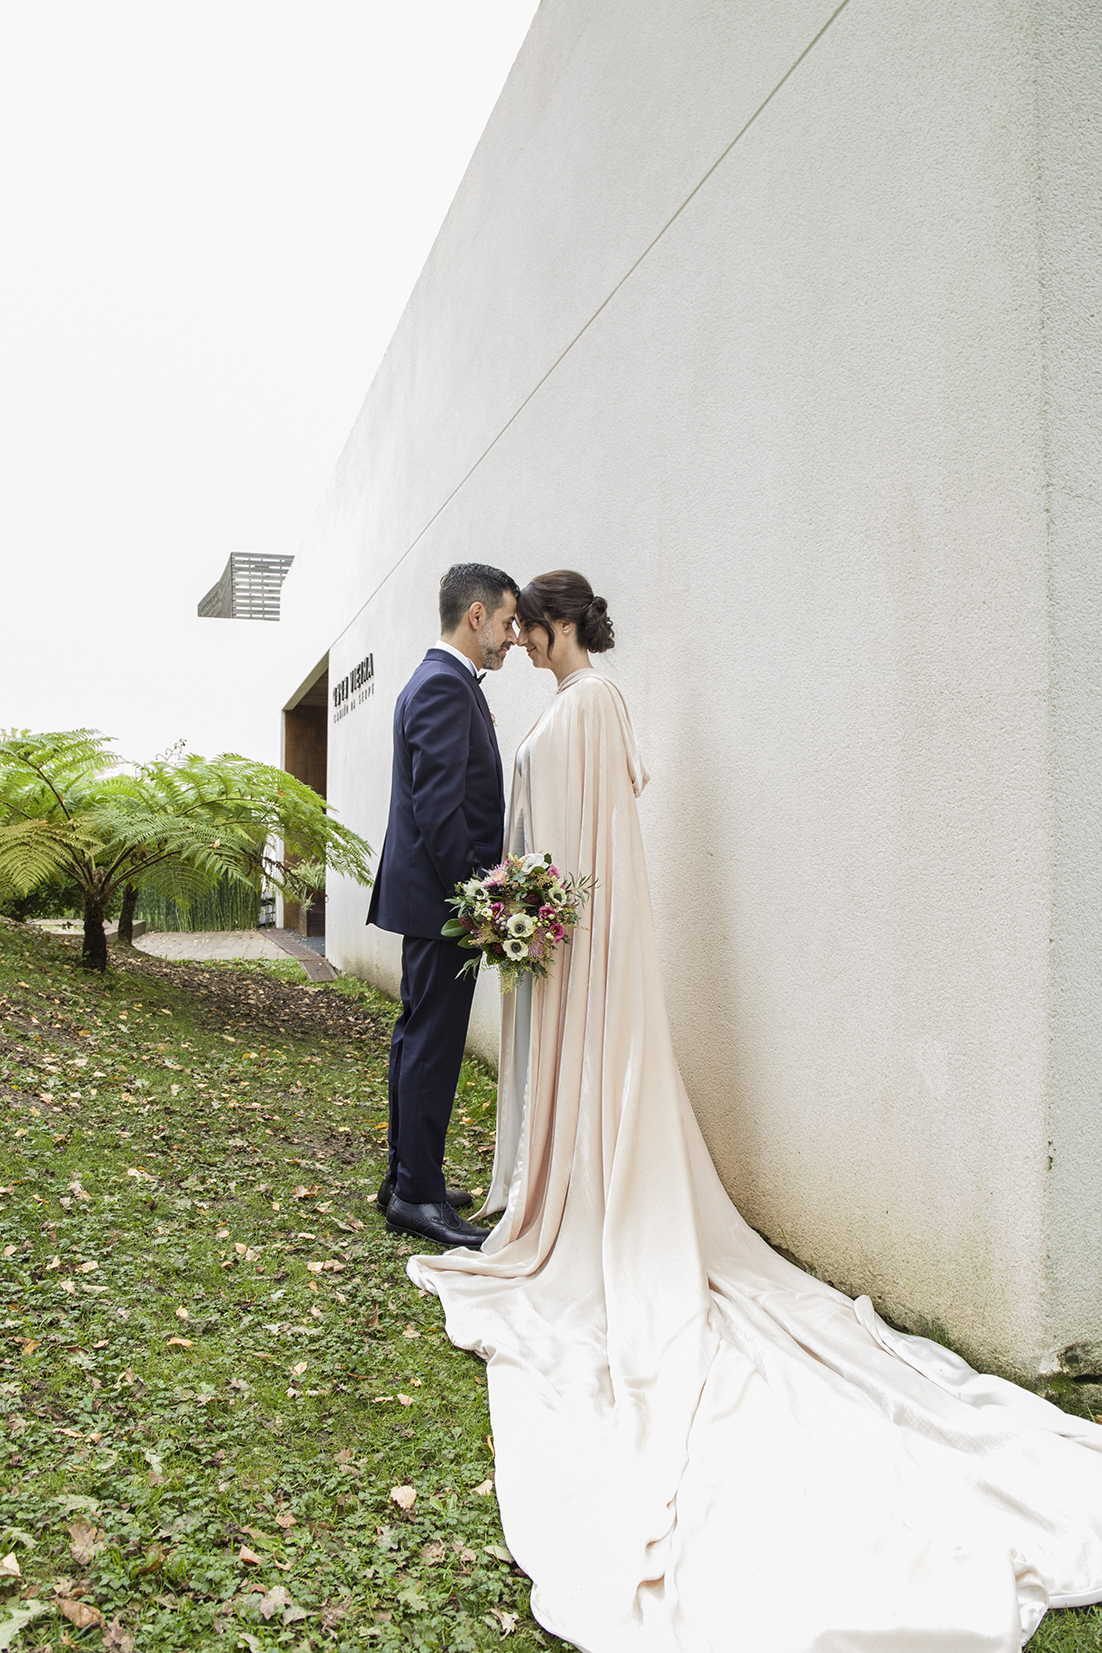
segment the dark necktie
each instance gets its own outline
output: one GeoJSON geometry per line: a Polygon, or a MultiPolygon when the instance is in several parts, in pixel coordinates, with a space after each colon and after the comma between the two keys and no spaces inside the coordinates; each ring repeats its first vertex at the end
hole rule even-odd
{"type": "Polygon", "coordinates": [[[480,684],[486,676],[488,672],[485,671],[475,674],[476,683],[480,684]]]}

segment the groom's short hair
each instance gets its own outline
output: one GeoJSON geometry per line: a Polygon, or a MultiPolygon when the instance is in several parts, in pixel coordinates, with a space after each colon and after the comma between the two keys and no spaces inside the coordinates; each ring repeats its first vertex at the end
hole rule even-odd
{"type": "Polygon", "coordinates": [[[445,634],[455,629],[473,603],[481,601],[491,615],[502,605],[506,591],[519,597],[519,586],[511,577],[498,568],[478,563],[463,563],[450,567],[441,579],[439,591],[439,608],[441,631],[445,634]]]}

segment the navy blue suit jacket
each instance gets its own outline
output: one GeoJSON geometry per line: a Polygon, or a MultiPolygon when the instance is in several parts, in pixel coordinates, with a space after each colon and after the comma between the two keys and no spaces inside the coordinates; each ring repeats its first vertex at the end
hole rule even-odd
{"type": "Polygon", "coordinates": [[[502,765],[490,710],[473,673],[447,652],[431,648],[400,694],[394,712],[392,784],[388,823],[366,922],[403,935],[439,939],[441,927],[455,912],[445,903],[458,882],[500,861],[503,846],[504,808],[502,765]]]}

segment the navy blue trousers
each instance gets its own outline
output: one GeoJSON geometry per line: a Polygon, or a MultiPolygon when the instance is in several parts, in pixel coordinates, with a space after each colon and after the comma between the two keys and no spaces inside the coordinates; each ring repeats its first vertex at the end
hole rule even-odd
{"type": "Polygon", "coordinates": [[[445,1199],[445,1181],[442,1170],[445,1141],[462,1060],[475,984],[473,974],[457,979],[461,966],[474,956],[453,940],[403,937],[402,1010],[393,1030],[389,1068],[389,1178],[398,1198],[415,1203],[438,1203],[445,1199]]]}

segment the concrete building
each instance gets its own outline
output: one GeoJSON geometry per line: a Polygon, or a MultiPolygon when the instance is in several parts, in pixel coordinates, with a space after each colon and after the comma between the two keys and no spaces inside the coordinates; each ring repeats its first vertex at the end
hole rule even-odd
{"type": "MultiPolygon", "coordinates": [[[[760,1230],[905,1325],[941,1324],[975,1359],[1020,1371],[1102,1372],[1102,722],[1099,331],[1102,324],[1102,7],[1079,0],[544,0],[284,587],[287,761],[309,722],[340,817],[380,846],[387,809],[391,711],[398,689],[435,635],[435,585],[447,564],[477,557],[525,577],[556,566],[580,567],[609,601],[619,645],[601,664],[625,690],[654,780],[641,805],[671,1016],[687,1086],[731,1196],[760,1230]]],[[[332,881],[327,914],[329,957],[394,989],[398,945],[364,926],[366,894],[332,881]]],[[[506,762],[553,687],[517,654],[486,684],[506,762]]],[[[493,1055],[497,1005],[493,981],[480,984],[473,1041],[493,1055]]]]}

